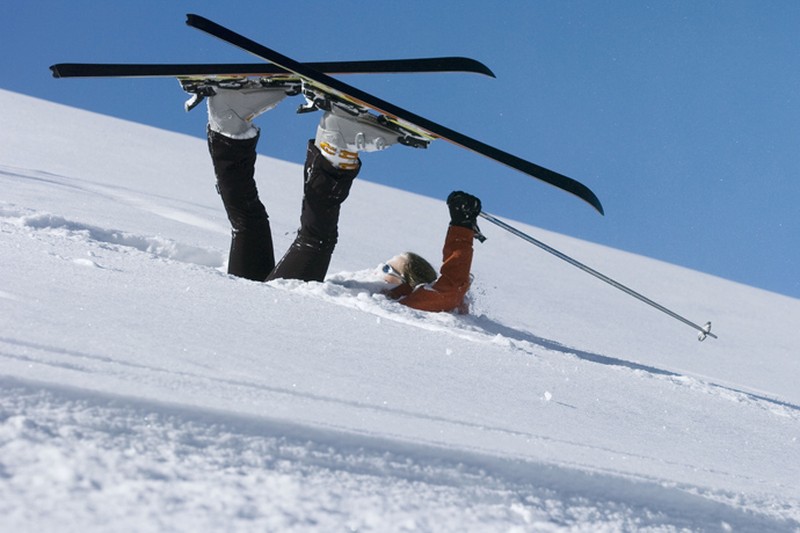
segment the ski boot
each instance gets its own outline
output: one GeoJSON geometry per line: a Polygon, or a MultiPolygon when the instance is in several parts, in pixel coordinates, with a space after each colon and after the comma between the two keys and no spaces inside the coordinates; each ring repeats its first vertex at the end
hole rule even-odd
{"type": "Polygon", "coordinates": [[[258,129],[252,124],[252,120],[259,115],[274,108],[287,96],[297,93],[297,88],[290,84],[271,84],[265,79],[234,78],[224,79],[181,80],[182,88],[194,96],[184,105],[187,111],[193,109],[207,96],[209,124],[211,130],[234,139],[247,139],[256,137],[258,129]]]}
{"type": "Polygon", "coordinates": [[[298,108],[297,113],[305,113],[319,110],[324,112],[316,132],[315,144],[329,161],[341,169],[353,169],[359,166],[358,153],[380,151],[398,143],[417,148],[426,148],[433,138],[404,126],[384,115],[375,115],[367,108],[349,99],[336,95],[310,84],[303,83],[301,90],[306,102],[298,108]]]}
{"type": "Polygon", "coordinates": [[[398,132],[379,123],[376,117],[369,113],[358,113],[354,114],[334,104],[330,109],[324,112],[317,129],[315,140],[315,144],[326,158],[336,167],[344,170],[359,168],[358,152],[368,152],[381,151],[401,141],[398,132]]]}

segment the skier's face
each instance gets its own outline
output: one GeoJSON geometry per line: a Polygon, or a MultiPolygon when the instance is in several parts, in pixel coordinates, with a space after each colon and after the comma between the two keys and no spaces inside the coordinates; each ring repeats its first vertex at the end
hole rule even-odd
{"type": "Polygon", "coordinates": [[[394,285],[398,285],[405,282],[402,272],[404,272],[408,258],[404,255],[399,255],[394,257],[385,263],[382,268],[383,278],[386,282],[394,285]]]}

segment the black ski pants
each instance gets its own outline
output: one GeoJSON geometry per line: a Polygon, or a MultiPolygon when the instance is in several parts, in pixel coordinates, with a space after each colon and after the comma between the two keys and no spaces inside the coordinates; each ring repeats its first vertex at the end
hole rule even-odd
{"type": "Polygon", "coordinates": [[[309,281],[323,281],[328,269],[333,251],[338,239],[338,223],[341,205],[348,196],[352,183],[360,169],[342,170],[335,167],[322,155],[312,140],[308,144],[304,172],[304,193],[301,210],[300,226],[296,238],[283,257],[276,266],[269,220],[265,207],[260,199],[254,177],[258,137],[242,140],[232,139],[208,130],[208,144],[217,180],[217,187],[232,227],[232,234],[228,272],[233,275],[259,281],[281,278],[309,281]]]}

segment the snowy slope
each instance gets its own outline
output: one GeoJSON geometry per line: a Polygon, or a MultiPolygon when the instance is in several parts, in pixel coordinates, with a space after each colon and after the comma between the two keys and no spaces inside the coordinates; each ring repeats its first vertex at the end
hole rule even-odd
{"type": "MultiPolygon", "coordinates": [[[[516,223],[518,227],[699,323],[710,319],[720,339],[698,343],[691,329],[484,222],[488,242],[476,245],[472,315],[428,314],[405,309],[376,295],[375,270],[384,260],[409,248],[437,261],[448,217],[444,203],[359,180],[344,210],[339,245],[326,283],[252,283],[224,274],[229,232],[203,141],[0,91],[0,233],[0,531],[208,530],[475,530],[568,531],[671,530],[800,531],[800,358],[800,301],[516,223]]],[[[288,246],[298,225],[301,167],[261,156],[258,163],[258,183],[271,217],[278,255],[288,246]]],[[[303,155],[304,139],[298,139],[298,161],[303,155]]]]}

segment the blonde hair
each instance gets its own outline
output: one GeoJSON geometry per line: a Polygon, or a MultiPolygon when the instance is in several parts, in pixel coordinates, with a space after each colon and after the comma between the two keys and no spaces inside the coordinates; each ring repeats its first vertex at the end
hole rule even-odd
{"type": "Polygon", "coordinates": [[[407,252],[403,255],[407,258],[402,273],[406,282],[413,288],[417,287],[418,285],[430,283],[434,282],[438,277],[438,273],[430,263],[422,257],[412,252],[407,252]]]}

